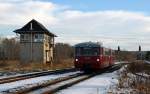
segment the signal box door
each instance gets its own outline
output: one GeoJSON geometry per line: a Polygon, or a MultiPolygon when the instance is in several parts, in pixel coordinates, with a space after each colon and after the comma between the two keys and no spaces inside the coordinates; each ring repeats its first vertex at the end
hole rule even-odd
{"type": "Polygon", "coordinates": [[[50,55],[48,54],[50,54],[48,49],[47,51],[46,49],[46,61],[47,63],[50,62],[50,55]]]}

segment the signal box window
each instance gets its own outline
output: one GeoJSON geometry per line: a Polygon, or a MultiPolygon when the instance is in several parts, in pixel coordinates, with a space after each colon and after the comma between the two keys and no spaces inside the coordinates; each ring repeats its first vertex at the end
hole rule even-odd
{"type": "Polygon", "coordinates": [[[20,37],[22,39],[24,39],[25,38],[23,34],[21,34],[20,37]]]}
{"type": "Polygon", "coordinates": [[[35,39],[42,39],[42,34],[35,34],[35,39]]]}
{"type": "Polygon", "coordinates": [[[38,39],[38,34],[35,34],[35,39],[38,39]]]}
{"type": "Polygon", "coordinates": [[[42,42],[43,41],[42,37],[43,38],[42,34],[35,34],[34,37],[35,38],[34,41],[37,42],[42,42]]]}

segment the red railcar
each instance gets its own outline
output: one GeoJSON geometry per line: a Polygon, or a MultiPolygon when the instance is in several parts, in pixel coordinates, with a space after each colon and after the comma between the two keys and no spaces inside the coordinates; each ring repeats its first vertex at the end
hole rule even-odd
{"type": "Polygon", "coordinates": [[[113,50],[103,47],[102,45],[98,43],[88,42],[83,42],[85,43],[80,43],[76,45],[75,46],[75,57],[74,62],[75,68],[77,68],[81,70],[96,71],[98,71],[102,69],[113,65],[114,63],[114,61],[113,50]]]}

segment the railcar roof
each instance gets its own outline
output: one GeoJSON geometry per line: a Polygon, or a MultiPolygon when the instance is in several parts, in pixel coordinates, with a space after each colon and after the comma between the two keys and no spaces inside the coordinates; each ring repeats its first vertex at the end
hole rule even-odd
{"type": "Polygon", "coordinates": [[[100,43],[90,42],[84,42],[82,43],[76,44],[75,47],[101,47],[101,44],[100,43]]]}

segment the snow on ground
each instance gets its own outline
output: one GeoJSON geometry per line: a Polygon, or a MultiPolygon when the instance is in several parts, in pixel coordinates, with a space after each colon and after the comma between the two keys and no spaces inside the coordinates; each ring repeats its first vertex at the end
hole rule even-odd
{"type": "Polygon", "coordinates": [[[40,73],[42,71],[37,71],[33,72],[29,71],[20,71],[14,72],[6,71],[8,72],[4,71],[0,71],[0,79],[9,77],[20,76],[29,74],[40,73]]]}
{"type": "Polygon", "coordinates": [[[0,78],[4,78],[14,76],[22,75],[23,74],[27,74],[25,73],[12,72],[4,72],[0,71],[0,78]]]}
{"type": "Polygon", "coordinates": [[[149,78],[150,76],[149,74],[145,73],[136,73],[137,75],[141,75],[141,76],[149,78]]]}
{"type": "Polygon", "coordinates": [[[61,77],[65,77],[69,75],[74,75],[72,74],[81,73],[79,71],[77,72],[73,72],[61,74],[53,75],[42,76],[34,78],[23,80],[18,81],[4,84],[0,84],[0,92],[15,88],[20,87],[28,87],[28,85],[30,85],[44,82],[45,81],[55,79],[61,77]]]}
{"type": "Polygon", "coordinates": [[[117,61],[119,62],[115,62],[115,64],[120,64],[125,63],[123,64],[128,63],[130,62],[126,61],[117,61]]]}
{"type": "Polygon", "coordinates": [[[150,61],[146,61],[145,59],[145,63],[150,64],[150,61]]]}
{"type": "Polygon", "coordinates": [[[118,83],[117,76],[118,78],[117,73],[115,70],[115,72],[109,73],[100,74],[100,75],[94,77],[84,81],[73,86],[68,88],[68,89],[63,90],[57,93],[58,94],[107,94],[107,91],[111,88],[116,87],[114,86],[118,83]]]}
{"type": "MultiPolygon", "coordinates": [[[[22,72],[0,72],[0,79],[9,78],[10,77],[21,76],[33,74],[44,72],[48,72],[46,71],[37,71],[33,72],[26,71],[22,72]]],[[[54,71],[52,70],[47,70],[50,71],[54,71]]],[[[58,68],[58,70],[59,70],[59,69],[58,68]]]]}

